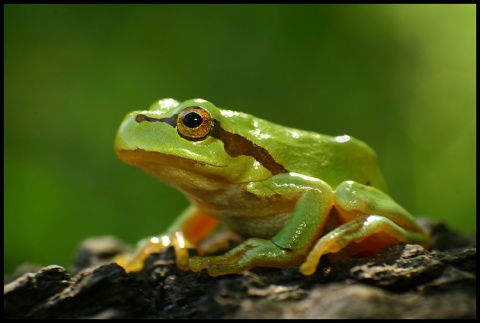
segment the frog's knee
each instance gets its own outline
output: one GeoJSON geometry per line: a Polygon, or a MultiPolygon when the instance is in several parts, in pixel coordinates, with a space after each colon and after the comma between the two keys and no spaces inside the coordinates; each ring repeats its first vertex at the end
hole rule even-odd
{"type": "Polygon", "coordinates": [[[370,186],[366,186],[359,183],[351,180],[346,180],[348,181],[341,182],[336,188],[336,192],[340,192],[349,193],[355,192],[361,190],[365,189],[363,188],[367,188],[370,186]]]}
{"type": "Polygon", "coordinates": [[[365,198],[366,196],[365,192],[363,192],[365,186],[353,181],[344,181],[337,186],[335,192],[335,204],[341,207],[346,210],[359,209],[361,205],[365,204],[366,200],[365,198]]]}

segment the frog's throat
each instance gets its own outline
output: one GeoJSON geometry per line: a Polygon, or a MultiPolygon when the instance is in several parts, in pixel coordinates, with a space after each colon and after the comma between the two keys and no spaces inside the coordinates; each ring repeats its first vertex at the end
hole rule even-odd
{"type": "MultiPolygon", "coordinates": [[[[262,147],[257,145],[241,135],[229,132],[224,129],[223,128],[218,120],[213,119],[213,125],[209,135],[223,142],[225,150],[230,157],[237,157],[241,155],[251,156],[274,175],[284,173],[288,173],[288,170],[284,166],[277,162],[267,150],[262,147]]],[[[157,118],[149,117],[143,114],[138,114],[135,119],[138,123],[143,122],[162,122],[176,128],[176,120],[178,116],[177,114],[167,118],[157,118]]]]}

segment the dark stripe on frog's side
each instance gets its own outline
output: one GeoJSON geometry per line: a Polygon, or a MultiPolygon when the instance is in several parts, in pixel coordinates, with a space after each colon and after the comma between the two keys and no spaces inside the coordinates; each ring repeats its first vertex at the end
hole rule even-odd
{"type": "MultiPolygon", "coordinates": [[[[236,157],[241,155],[250,156],[257,160],[261,165],[267,169],[274,175],[289,172],[282,165],[275,161],[266,149],[255,144],[243,136],[226,131],[221,126],[220,122],[214,119],[212,129],[210,133],[211,136],[220,140],[224,143],[224,148],[230,157],[236,157]]],[[[171,117],[159,119],[147,116],[143,114],[138,114],[135,118],[136,122],[140,123],[144,121],[153,122],[163,122],[175,128],[176,128],[177,113],[171,117]]]]}
{"type": "Polygon", "coordinates": [[[214,119],[214,123],[213,128],[210,134],[213,137],[221,140],[224,144],[225,151],[232,157],[236,157],[242,155],[251,156],[274,175],[288,172],[283,166],[274,160],[267,150],[253,143],[246,138],[240,135],[228,132],[221,127],[220,122],[214,119]]]}

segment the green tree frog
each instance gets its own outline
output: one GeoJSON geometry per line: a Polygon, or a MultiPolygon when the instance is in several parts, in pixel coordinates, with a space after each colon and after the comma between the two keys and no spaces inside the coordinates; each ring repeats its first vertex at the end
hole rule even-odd
{"type": "Polygon", "coordinates": [[[298,266],[301,273],[308,276],[314,273],[321,257],[325,254],[331,262],[355,255],[374,255],[388,246],[401,243],[417,244],[428,247],[429,237],[416,222],[413,216],[391,198],[378,165],[375,152],[365,143],[347,135],[331,136],[281,126],[245,113],[222,109],[203,99],[192,99],[180,103],[173,99],[162,99],[153,104],[149,110],[130,112],[123,120],[116,135],[114,149],[120,160],[141,169],[183,193],[192,205],[161,235],[141,241],[135,253],[118,256],[115,260],[128,271],[138,271],[151,253],[173,246],[179,269],[198,271],[206,269],[209,275],[239,274],[257,266],[280,268],[298,266]],[[206,252],[218,249],[227,236],[221,232],[231,232],[242,239],[236,247],[221,255],[205,256],[206,252]],[[197,248],[199,256],[189,257],[188,248],[197,248]],[[210,240],[215,241],[201,248],[202,243],[210,240]],[[219,225],[224,229],[219,233],[216,229],[219,225]]]}

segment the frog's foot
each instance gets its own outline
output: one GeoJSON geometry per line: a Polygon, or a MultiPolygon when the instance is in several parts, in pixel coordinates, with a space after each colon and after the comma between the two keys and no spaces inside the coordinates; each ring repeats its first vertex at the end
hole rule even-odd
{"type": "Polygon", "coordinates": [[[280,268],[286,268],[301,263],[301,257],[289,250],[279,247],[270,240],[255,238],[250,238],[223,255],[202,257],[191,257],[189,263],[191,271],[199,271],[206,268],[209,275],[215,277],[220,275],[233,274],[240,274],[253,267],[258,266],[280,268]]]}
{"type": "MultiPolygon", "coordinates": [[[[300,267],[300,272],[305,275],[312,275],[315,271],[322,255],[329,253],[339,253],[339,255],[345,256],[362,253],[363,251],[368,250],[370,254],[374,254],[384,249],[389,246],[400,243],[419,243],[425,240],[424,234],[404,229],[385,217],[377,215],[363,215],[357,217],[351,221],[344,224],[331,231],[320,239],[308,255],[305,261],[300,267]]],[[[335,258],[343,258],[341,257],[332,257],[335,258]]]]}
{"type": "Polygon", "coordinates": [[[173,246],[176,258],[176,263],[178,268],[185,271],[189,269],[188,261],[189,259],[188,248],[190,244],[183,236],[183,232],[175,232],[168,235],[164,235],[159,237],[153,237],[145,241],[141,241],[136,251],[132,254],[126,254],[124,253],[119,255],[114,258],[114,262],[123,267],[127,273],[130,272],[136,272],[143,269],[146,259],[153,253],[161,251],[171,246],[173,246]]]}

